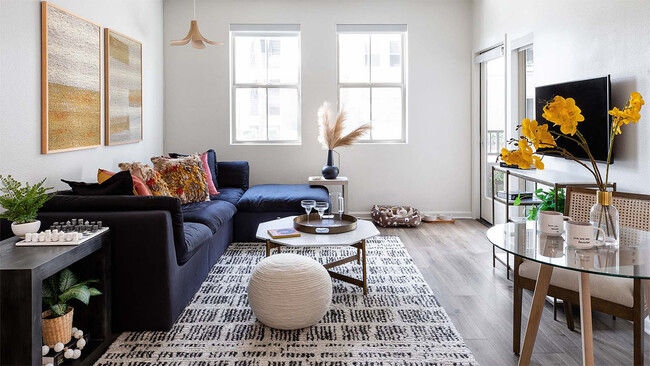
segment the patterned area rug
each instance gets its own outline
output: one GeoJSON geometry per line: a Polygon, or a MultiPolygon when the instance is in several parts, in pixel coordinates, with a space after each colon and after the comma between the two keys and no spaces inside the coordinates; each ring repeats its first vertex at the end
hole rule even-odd
{"type": "MultiPolygon", "coordinates": [[[[254,267],[264,256],[265,246],[260,243],[233,243],[215,266],[189,306],[185,310],[169,332],[134,332],[122,334],[97,363],[101,365],[251,365],[338,365],[477,365],[476,361],[433,294],[398,237],[382,236],[367,240],[369,282],[368,295],[364,297],[361,288],[333,279],[333,297],[331,309],[321,322],[309,328],[292,331],[270,329],[257,321],[248,304],[246,290],[249,277],[254,267]]],[[[353,254],[354,248],[340,248],[304,249],[286,250],[311,257],[322,262],[329,262],[353,254]]],[[[353,262],[335,269],[341,273],[361,278],[361,266],[353,262]]]]}

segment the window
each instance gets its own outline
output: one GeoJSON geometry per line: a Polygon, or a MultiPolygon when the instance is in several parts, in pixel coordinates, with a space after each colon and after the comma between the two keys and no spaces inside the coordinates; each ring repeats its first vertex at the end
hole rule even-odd
{"type": "Polygon", "coordinates": [[[231,143],[300,143],[300,31],[298,25],[230,25],[231,35],[231,143]]]}
{"type": "Polygon", "coordinates": [[[365,123],[372,124],[372,131],[361,138],[360,142],[406,142],[406,87],[405,83],[406,25],[337,25],[338,49],[338,90],[339,106],[347,112],[348,116],[347,130],[351,130],[365,123]]]}
{"type": "Polygon", "coordinates": [[[535,95],[534,72],[534,55],[532,46],[519,51],[520,65],[520,75],[524,78],[523,83],[524,90],[522,96],[525,102],[524,111],[525,118],[534,119],[536,118],[535,113],[535,95]]]}

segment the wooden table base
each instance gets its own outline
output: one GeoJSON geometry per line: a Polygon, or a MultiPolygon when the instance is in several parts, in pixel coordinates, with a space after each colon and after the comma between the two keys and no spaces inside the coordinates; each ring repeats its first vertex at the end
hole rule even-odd
{"type": "MultiPolygon", "coordinates": [[[[357,249],[357,253],[351,256],[332,262],[324,264],[324,267],[332,278],[340,280],[357,286],[363,288],[363,294],[367,296],[367,269],[366,246],[365,240],[350,246],[357,249]],[[357,263],[362,265],[363,275],[362,280],[338,273],[331,270],[331,268],[337,267],[356,260],[357,263]]],[[[271,250],[275,248],[281,254],[281,248],[285,245],[273,243],[270,240],[266,240],[266,255],[267,257],[271,255],[271,250]]]]}
{"type": "MultiPolygon", "coordinates": [[[[552,266],[541,264],[538,274],[531,307],[523,345],[518,364],[521,366],[526,366],[530,364],[535,341],[549,286],[553,270],[552,266]]],[[[583,365],[590,366],[594,365],[592,320],[589,275],[588,273],[580,273],[579,290],[581,312],[580,310],[583,365]]]]}

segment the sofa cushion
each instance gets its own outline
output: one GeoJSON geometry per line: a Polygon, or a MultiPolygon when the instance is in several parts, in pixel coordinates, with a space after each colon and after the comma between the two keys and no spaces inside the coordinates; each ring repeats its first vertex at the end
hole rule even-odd
{"type": "MultiPolygon", "coordinates": [[[[633,279],[613,277],[601,275],[590,275],[591,296],[600,299],[609,301],[629,307],[633,307],[634,297],[633,293],[634,283],[633,279]]],[[[560,268],[555,268],[553,271],[550,284],[553,286],[565,288],[573,291],[578,292],[579,272],[560,268]]],[[[530,279],[536,280],[539,270],[540,264],[536,262],[525,260],[519,265],[519,272],[520,276],[530,279]]]]}
{"type": "Polygon", "coordinates": [[[184,222],[193,222],[200,223],[207,226],[210,229],[212,233],[216,233],[222,225],[228,222],[234,215],[236,211],[236,207],[229,202],[221,200],[219,201],[210,201],[198,202],[185,205],[182,206],[183,216],[184,222]]]}
{"type": "Polygon", "coordinates": [[[214,201],[217,200],[226,201],[231,203],[236,206],[237,204],[244,193],[244,189],[240,188],[221,188],[218,195],[210,195],[210,199],[214,201]]]}
{"type": "Polygon", "coordinates": [[[272,211],[297,212],[305,211],[301,206],[301,200],[309,199],[328,202],[329,198],[327,189],[323,187],[300,184],[294,185],[272,184],[266,185],[257,185],[248,189],[244,194],[237,205],[238,210],[244,212],[267,212],[272,211]]]}
{"type": "Polygon", "coordinates": [[[184,222],[183,228],[185,239],[184,244],[184,248],[180,251],[177,250],[178,262],[180,264],[187,262],[196,252],[201,246],[209,240],[212,235],[211,229],[201,223],[189,222],[184,222]]]}
{"type": "MultiPolygon", "coordinates": [[[[218,189],[217,178],[218,171],[217,168],[217,160],[216,153],[213,149],[209,149],[203,154],[207,154],[207,161],[210,172],[215,189],[218,189]]],[[[173,153],[169,153],[169,157],[176,158],[185,157],[189,155],[187,154],[173,153]]]]}

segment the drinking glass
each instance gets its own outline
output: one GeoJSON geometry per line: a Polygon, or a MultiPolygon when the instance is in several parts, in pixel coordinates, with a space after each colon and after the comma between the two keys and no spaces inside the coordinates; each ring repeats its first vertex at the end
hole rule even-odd
{"type": "Polygon", "coordinates": [[[339,221],[342,221],[342,216],[344,212],[345,209],[344,204],[344,198],[343,196],[339,196],[338,199],[338,203],[339,201],[338,207],[339,221]]]}
{"type": "Polygon", "coordinates": [[[307,214],[308,222],[309,225],[309,216],[312,209],[316,205],[316,201],[314,200],[303,200],[301,201],[301,205],[305,210],[307,214]]]}
{"type": "Polygon", "coordinates": [[[340,211],[339,204],[339,198],[341,197],[341,193],[335,192],[329,194],[330,207],[329,208],[333,218],[334,218],[336,214],[340,211]]]}
{"type": "Polygon", "coordinates": [[[314,207],[318,212],[321,220],[322,222],[324,212],[328,209],[329,205],[329,203],[327,202],[316,202],[315,206],[314,207]]]}

